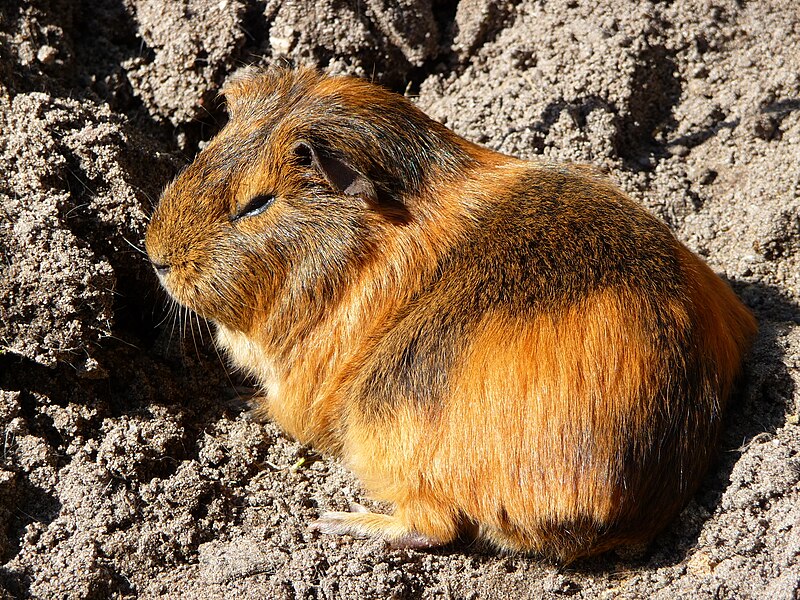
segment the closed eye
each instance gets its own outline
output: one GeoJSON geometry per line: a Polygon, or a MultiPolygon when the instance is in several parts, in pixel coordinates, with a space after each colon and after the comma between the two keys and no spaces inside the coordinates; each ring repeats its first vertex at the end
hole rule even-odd
{"type": "Polygon", "coordinates": [[[267,210],[273,203],[275,199],[274,195],[261,194],[253,197],[243,206],[237,210],[237,212],[230,217],[231,222],[244,218],[256,216],[267,210]]]}

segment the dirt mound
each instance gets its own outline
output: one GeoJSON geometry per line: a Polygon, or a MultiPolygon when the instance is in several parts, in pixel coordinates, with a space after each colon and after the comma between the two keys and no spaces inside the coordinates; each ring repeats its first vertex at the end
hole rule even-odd
{"type": "Polygon", "coordinates": [[[611,1],[519,1],[251,0],[4,0],[0,8],[0,458],[0,585],[6,597],[501,598],[514,597],[797,598],[800,585],[800,309],[800,10],[792,0],[745,3],[728,0],[625,4],[611,1]],[[761,328],[740,399],[732,408],[718,463],[682,516],[640,556],[606,556],[561,570],[528,557],[502,556],[463,546],[430,553],[389,550],[380,542],[320,537],[306,527],[322,510],[343,509],[353,500],[369,505],[355,479],[335,461],[315,455],[268,424],[251,422],[241,407],[239,380],[225,372],[205,324],[167,304],[140,249],[148,214],[164,186],[226,118],[216,94],[237,69],[286,59],[373,79],[414,97],[423,109],[469,139],[510,154],[593,162],[671,226],[678,236],[724,275],[759,318],[761,328]]]}

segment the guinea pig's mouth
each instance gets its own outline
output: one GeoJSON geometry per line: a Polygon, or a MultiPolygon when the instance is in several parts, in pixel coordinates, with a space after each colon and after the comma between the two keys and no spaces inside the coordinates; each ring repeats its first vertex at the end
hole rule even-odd
{"type": "Polygon", "coordinates": [[[179,304],[184,306],[199,313],[194,298],[198,293],[197,286],[188,281],[182,272],[182,269],[178,269],[173,265],[158,263],[153,260],[152,264],[161,286],[168,294],[169,296],[179,304]]]}
{"type": "Polygon", "coordinates": [[[232,327],[237,327],[240,320],[236,313],[221,297],[222,290],[226,289],[224,283],[218,281],[191,268],[187,274],[186,269],[176,269],[174,266],[166,271],[160,271],[154,267],[161,286],[175,303],[190,310],[202,318],[217,323],[223,322],[232,327]]]}

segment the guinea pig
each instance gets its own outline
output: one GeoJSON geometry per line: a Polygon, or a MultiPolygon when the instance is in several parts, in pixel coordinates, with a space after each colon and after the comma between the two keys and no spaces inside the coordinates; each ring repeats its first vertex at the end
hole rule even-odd
{"type": "Polygon", "coordinates": [[[679,512],[697,488],[712,458],[726,406],[758,326],[730,288],[662,224],[591,167],[509,157],[466,141],[426,115],[405,98],[358,78],[328,76],[314,69],[281,69],[244,74],[224,88],[230,121],[164,192],[149,224],[145,246],[162,285],[175,300],[215,324],[217,339],[235,365],[259,382],[258,410],[299,441],[341,458],[374,497],[394,505],[392,515],[362,511],[325,513],[310,526],[318,532],[382,538],[397,547],[436,547],[469,533],[501,550],[531,552],[564,563],[621,546],[647,544],[679,512]]]}

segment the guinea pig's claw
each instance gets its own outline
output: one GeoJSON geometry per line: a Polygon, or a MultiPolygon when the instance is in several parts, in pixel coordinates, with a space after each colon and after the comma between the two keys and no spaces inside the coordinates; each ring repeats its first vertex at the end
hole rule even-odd
{"type": "Polygon", "coordinates": [[[324,534],[341,535],[350,535],[357,538],[365,538],[370,536],[361,528],[356,526],[357,524],[346,518],[355,513],[339,512],[327,512],[322,514],[319,518],[313,521],[309,525],[309,530],[319,532],[324,534]]]}
{"type": "Polygon", "coordinates": [[[368,513],[369,511],[367,508],[360,504],[355,502],[351,502],[348,507],[350,513],[368,513]]]}
{"type": "Polygon", "coordinates": [[[323,514],[309,525],[310,530],[325,534],[340,535],[349,535],[356,538],[379,538],[384,540],[393,548],[425,549],[442,545],[441,541],[406,527],[397,517],[393,516],[368,512],[365,507],[356,504],[351,506],[352,512],[328,512],[323,514]]]}

